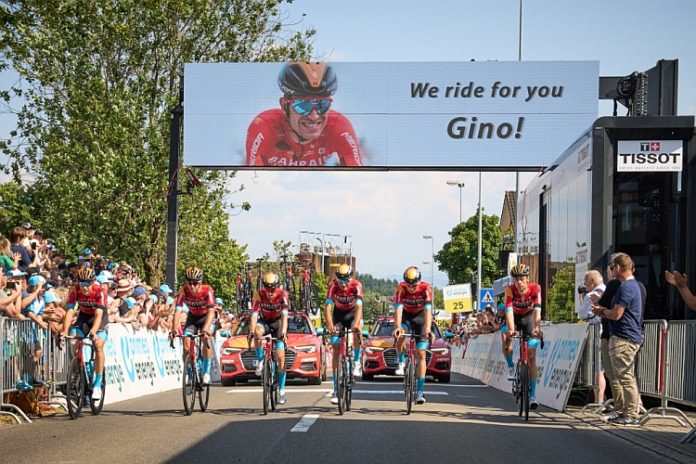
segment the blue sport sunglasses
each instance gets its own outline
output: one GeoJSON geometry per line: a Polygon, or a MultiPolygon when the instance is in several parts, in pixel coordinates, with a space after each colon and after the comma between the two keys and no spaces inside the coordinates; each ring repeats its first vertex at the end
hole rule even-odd
{"type": "Polygon", "coordinates": [[[295,113],[301,116],[308,116],[315,109],[319,115],[324,115],[330,108],[333,101],[329,98],[322,98],[320,99],[296,99],[291,102],[290,106],[295,113]]]}

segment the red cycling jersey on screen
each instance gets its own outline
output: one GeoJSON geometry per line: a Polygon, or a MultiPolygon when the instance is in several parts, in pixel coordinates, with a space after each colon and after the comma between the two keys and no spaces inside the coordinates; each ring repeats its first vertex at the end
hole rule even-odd
{"type": "Polygon", "coordinates": [[[66,304],[69,309],[73,307],[77,303],[80,312],[89,315],[94,315],[97,308],[106,309],[107,299],[107,293],[98,282],[93,282],[88,288],[86,293],[78,286],[73,286],[68,295],[66,304]]]}
{"type": "Polygon", "coordinates": [[[507,287],[505,291],[505,307],[507,308],[512,307],[514,314],[521,315],[525,315],[537,307],[541,307],[541,287],[536,283],[528,283],[527,291],[522,295],[514,284],[507,287]]]}
{"type": "Polygon", "coordinates": [[[187,284],[185,284],[176,299],[175,306],[178,307],[186,304],[189,309],[189,313],[195,316],[199,316],[207,314],[209,309],[215,305],[214,291],[209,285],[201,284],[197,292],[187,284]]]}
{"type": "Polygon", "coordinates": [[[287,311],[289,307],[288,299],[288,293],[281,288],[277,288],[271,291],[267,290],[263,287],[259,290],[257,299],[255,299],[253,306],[252,311],[256,313],[260,313],[261,318],[266,321],[273,321],[281,317],[283,311],[287,311]]]}
{"type": "Polygon", "coordinates": [[[432,304],[433,298],[432,286],[428,283],[422,281],[417,284],[415,289],[413,292],[409,290],[408,286],[405,282],[401,282],[398,287],[394,299],[394,303],[398,305],[401,304],[406,312],[413,314],[419,313],[424,310],[427,304],[432,304]]]}
{"type": "Polygon", "coordinates": [[[247,165],[254,166],[301,167],[336,166],[362,166],[361,152],[358,140],[350,121],[342,114],[332,110],[326,113],[326,125],[318,137],[303,143],[297,142],[283,110],[279,109],[270,109],[259,114],[253,121],[248,130],[246,142],[247,165]]]}
{"type": "Polygon", "coordinates": [[[336,280],[333,280],[327,292],[327,298],[333,302],[335,309],[342,311],[352,311],[355,307],[357,300],[363,298],[363,292],[362,285],[357,279],[351,279],[348,284],[342,287],[336,280]]]}

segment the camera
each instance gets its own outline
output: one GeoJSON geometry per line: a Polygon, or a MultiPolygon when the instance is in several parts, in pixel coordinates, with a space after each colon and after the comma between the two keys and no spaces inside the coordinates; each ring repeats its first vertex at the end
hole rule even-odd
{"type": "Polygon", "coordinates": [[[578,292],[578,294],[583,295],[588,293],[588,292],[587,288],[583,285],[579,285],[577,290],[578,292]]]}

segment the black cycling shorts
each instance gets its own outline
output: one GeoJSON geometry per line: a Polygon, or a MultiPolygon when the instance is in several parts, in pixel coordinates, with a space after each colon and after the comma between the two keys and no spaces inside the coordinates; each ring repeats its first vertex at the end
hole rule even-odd
{"type": "Polygon", "coordinates": [[[186,334],[196,334],[204,328],[205,322],[207,318],[207,314],[200,316],[193,315],[190,313],[188,313],[184,327],[185,327],[184,332],[186,334]]]}
{"type": "Polygon", "coordinates": [[[534,314],[536,310],[533,310],[524,315],[520,315],[514,314],[514,319],[516,331],[523,335],[525,334],[532,338],[533,331],[535,326],[535,316],[534,314]]]}
{"type": "MultiPolygon", "coordinates": [[[[76,329],[77,328],[81,330],[85,336],[89,333],[92,328],[94,324],[96,315],[89,315],[80,311],[73,325],[76,329]]],[[[98,328],[97,332],[104,331],[108,322],[108,315],[106,314],[106,310],[103,310],[100,327],[98,328]]]]}
{"type": "Polygon", "coordinates": [[[280,338],[279,336],[281,328],[282,320],[282,316],[272,321],[268,321],[263,319],[259,319],[257,323],[261,325],[264,330],[263,334],[265,335],[269,334],[274,338],[280,338]]]}
{"type": "Polygon", "coordinates": [[[355,320],[355,311],[342,311],[334,309],[332,318],[333,318],[334,325],[338,328],[339,326],[349,330],[352,328],[355,320]]]}
{"type": "Polygon", "coordinates": [[[402,321],[401,326],[406,332],[411,334],[415,336],[416,342],[425,341],[429,341],[424,337],[425,315],[425,311],[414,314],[403,311],[402,316],[402,321]]]}

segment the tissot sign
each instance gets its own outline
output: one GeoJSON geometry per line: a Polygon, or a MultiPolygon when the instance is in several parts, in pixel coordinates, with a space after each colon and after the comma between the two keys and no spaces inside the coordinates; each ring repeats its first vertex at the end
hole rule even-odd
{"type": "Polygon", "coordinates": [[[619,141],[617,155],[617,172],[681,172],[683,165],[683,142],[680,140],[645,140],[643,141],[619,141]]]}
{"type": "Polygon", "coordinates": [[[185,69],[184,160],[187,165],[215,168],[286,169],[328,168],[332,169],[493,168],[536,168],[549,165],[597,116],[598,62],[484,62],[430,63],[242,63],[188,64],[185,69]]]}

